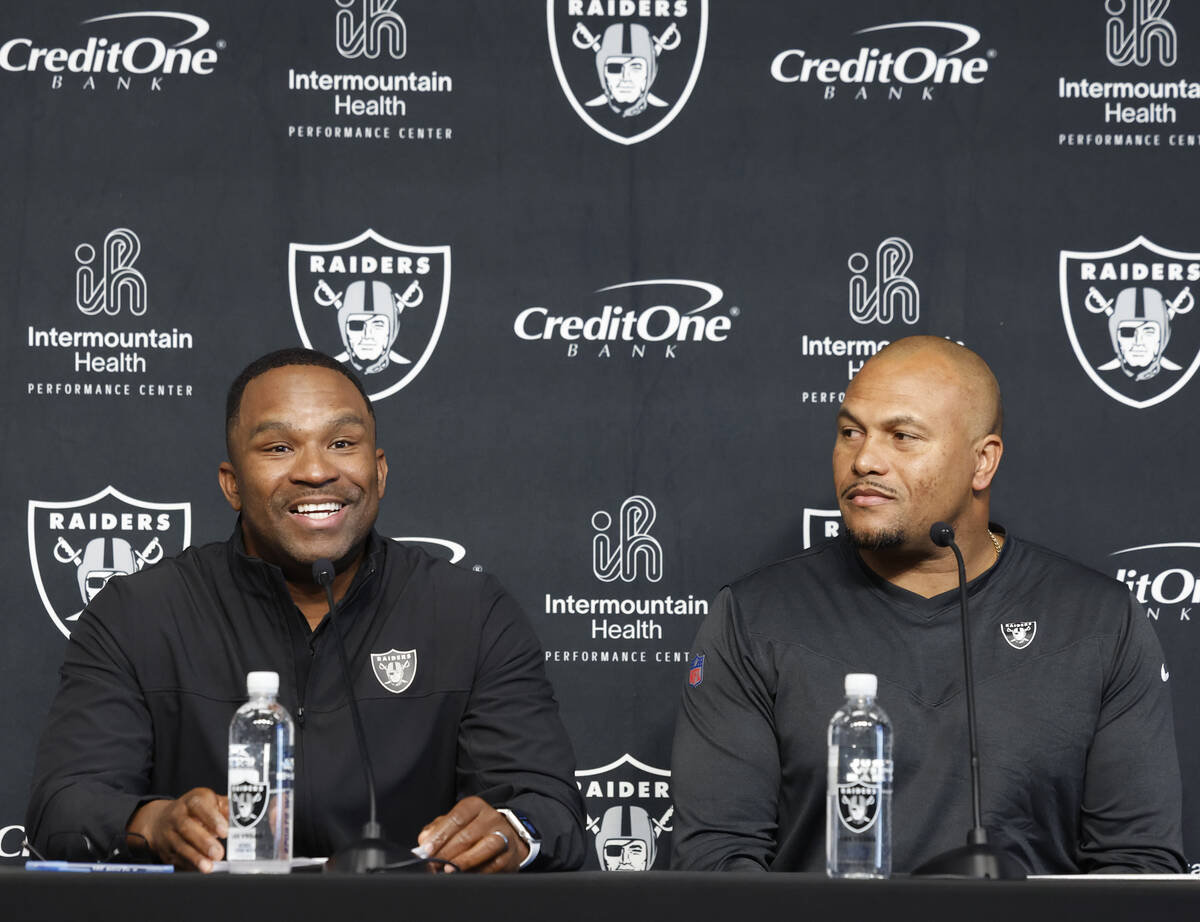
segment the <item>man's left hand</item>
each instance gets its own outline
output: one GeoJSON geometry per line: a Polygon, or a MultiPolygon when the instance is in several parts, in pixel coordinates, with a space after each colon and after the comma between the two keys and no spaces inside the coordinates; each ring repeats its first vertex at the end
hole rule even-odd
{"type": "Polygon", "coordinates": [[[479,797],[469,796],[458,802],[447,814],[438,817],[422,829],[418,837],[418,844],[424,847],[429,857],[452,862],[461,870],[482,873],[512,872],[518,870],[529,851],[529,847],[517,834],[505,817],[479,797]]]}

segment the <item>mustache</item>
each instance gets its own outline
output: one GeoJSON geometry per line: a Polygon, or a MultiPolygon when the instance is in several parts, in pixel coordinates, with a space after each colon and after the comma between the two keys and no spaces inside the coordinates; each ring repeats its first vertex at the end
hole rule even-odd
{"type": "Polygon", "coordinates": [[[852,491],[860,489],[869,489],[890,497],[894,497],[898,495],[895,490],[881,483],[868,479],[857,481],[846,488],[840,493],[840,498],[846,499],[852,491]]]}

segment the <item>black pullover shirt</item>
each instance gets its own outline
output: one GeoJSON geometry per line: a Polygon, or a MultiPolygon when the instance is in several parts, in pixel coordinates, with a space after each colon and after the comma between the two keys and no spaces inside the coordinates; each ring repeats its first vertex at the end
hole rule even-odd
{"type": "MultiPolygon", "coordinates": [[[[927,599],[893,585],[870,570],[843,537],[752,573],[721,591],[692,648],[706,658],[685,686],[675,740],[672,778],[676,807],[672,865],[684,869],[825,870],[827,724],[842,702],[844,674],[869,671],[879,678],[878,701],[892,721],[894,741],[893,868],[900,873],[965,842],[972,820],[958,589],[927,599]]],[[[1009,537],[995,565],[968,585],[984,822],[992,844],[1009,853],[1031,873],[1182,872],[1181,787],[1167,682],[1169,671],[1146,613],[1121,583],[1030,543],[1009,537]]]]}
{"type": "MultiPolygon", "coordinates": [[[[267,669],[280,673],[279,701],[296,720],[294,855],[327,856],[360,836],[367,817],[365,785],[329,618],[313,633],[291,598],[279,568],[245,554],[239,528],[229,541],[194,548],[137,574],[114,578],[83,612],[68,643],[59,687],[37,754],[27,825],[29,839],[43,855],[82,858],[85,835],[93,848],[106,852],[121,842],[129,818],[140,805],[154,798],[174,798],[199,785],[224,793],[227,787],[227,734],[233,712],[246,701],[246,673],[267,669]]],[[[411,847],[423,826],[468,794],[527,815],[542,836],[542,851],[531,868],[577,868],[583,856],[582,802],[573,778],[574,759],[544,668],[539,642],[520,608],[492,577],[473,573],[372,533],[359,570],[338,612],[377,785],[379,817],[388,838],[411,847]],[[372,655],[416,651],[410,684],[398,692],[390,690],[372,655]]]]}

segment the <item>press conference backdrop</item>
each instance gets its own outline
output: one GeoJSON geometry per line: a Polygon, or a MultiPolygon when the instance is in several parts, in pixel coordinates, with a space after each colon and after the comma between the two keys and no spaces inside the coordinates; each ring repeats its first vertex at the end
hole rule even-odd
{"type": "Polygon", "coordinates": [[[994,493],[993,516],[1014,534],[1055,547],[1130,585],[1161,636],[1176,707],[1189,855],[1200,855],[1200,728],[1194,719],[1200,676],[1200,556],[1195,479],[1200,353],[1200,233],[1192,190],[1200,149],[1200,7],[1166,0],[852,0],[270,0],[187,0],[153,11],[136,0],[25,0],[0,7],[0,288],[7,296],[2,372],[6,608],[0,652],[0,852],[18,857],[33,751],[75,615],[111,574],[136,571],[189,545],[225,539],[234,521],[216,486],[225,386],[247,361],[272,348],[311,344],[356,368],[372,397],[392,473],[378,523],[381,533],[500,577],[533,619],[576,751],[592,840],[603,846],[626,806],[645,855],[629,849],[610,865],[666,867],[672,834],[669,742],[696,630],[722,583],[838,532],[829,460],[835,410],[855,370],[885,342],[916,332],[962,340],[990,361],[1005,391],[1007,449],[994,493]]]}

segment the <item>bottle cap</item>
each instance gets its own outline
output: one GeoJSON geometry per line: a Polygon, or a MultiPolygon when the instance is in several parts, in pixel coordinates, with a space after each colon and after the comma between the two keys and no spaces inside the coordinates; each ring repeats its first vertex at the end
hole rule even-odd
{"type": "Polygon", "coordinates": [[[878,681],[876,675],[867,673],[850,673],[845,676],[845,693],[847,697],[875,697],[877,693],[878,681]]]}
{"type": "Polygon", "coordinates": [[[279,676],[277,672],[271,671],[252,671],[247,674],[247,691],[250,696],[255,697],[269,695],[273,696],[278,693],[279,685],[279,676]]]}

